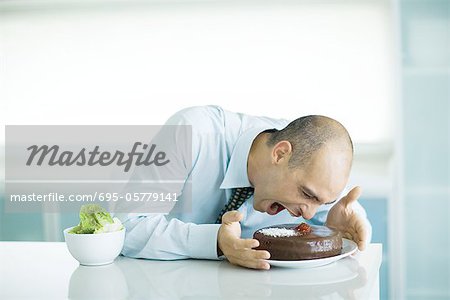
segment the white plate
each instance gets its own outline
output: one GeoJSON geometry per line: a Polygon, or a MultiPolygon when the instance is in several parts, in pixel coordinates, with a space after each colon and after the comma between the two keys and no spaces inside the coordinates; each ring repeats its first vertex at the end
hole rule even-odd
{"type": "Polygon", "coordinates": [[[350,255],[354,253],[357,249],[356,243],[350,240],[343,238],[342,251],[340,255],[324,258],[308,260],[287,261],[275,260],[266,260],[272,266],[290,268],[312,268],[326,265],[341,259],[350,255]]]}

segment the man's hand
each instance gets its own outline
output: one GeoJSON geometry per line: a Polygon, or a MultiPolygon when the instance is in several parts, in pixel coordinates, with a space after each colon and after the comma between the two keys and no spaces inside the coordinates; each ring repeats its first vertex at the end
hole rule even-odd
{"type": "Polygon", "coordinates": [[[224,214],[222,218],[222,224],[218,232],[218,253],[222,252],[227,258],[229,262],[233,264],[255,269],[269,269],[270,265],[264,260],[270,258],[270,252],[263,250],[257,250],[251,249],[259,246],[259,241],[255,239],[241,239],[241,231],[240,222],[243,216],[239,211],[231,211],[224,214]]]}
{"type": "Polygon", "coordinates": [[[354,241],[358,246],[359,250],[364,250],[366,246],[367,230],[364,219],[353,211],[352,204],[358,199],[361,194],[361,190],[360,187],[355,187],[335,205],[330,210],[327,217],[326,225],[332,228],[339,230],[343,235],[343,237],[354,241]]]}

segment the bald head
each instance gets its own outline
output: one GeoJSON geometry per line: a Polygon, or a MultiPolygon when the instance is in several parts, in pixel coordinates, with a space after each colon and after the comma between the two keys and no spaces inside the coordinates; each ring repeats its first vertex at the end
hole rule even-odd
{"type": "Polygon", "coordinates": [[[271,131],[267,142],[269,146],[273,146],[282,141],[289,141],[292,146],[292,155],[289,161],[289,168],[301,167],[308,164],[313,154],[326,145],[336,151],[347,154],[351,162],[353,153],[353,144],[348,132],[342,124],[331,118],[318,115],[312,115],[299,118],[288,124],[284,129],[271,131]]]}

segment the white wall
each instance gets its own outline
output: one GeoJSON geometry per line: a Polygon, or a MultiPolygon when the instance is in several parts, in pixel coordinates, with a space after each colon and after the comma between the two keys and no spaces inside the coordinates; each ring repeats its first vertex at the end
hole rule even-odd
{"type": "Polygon", "coordinates": [[[388,1],[286,1],[260,2],[242,1],[134,2],[128,5],[124,2],[84,1],[73,2],[53,1],[42,4],[7,1],[1,4],[0,33],[2,70],[0,76],[2,83],[0,98],[3,106],[1,120],[5,124],[160,124],[175,111],[186,106],[208,104],[219,104],[230,110],[291,119],[307,114],[325,114],[336,118],[346,125],[357,143],[379,143],[391,140],[393,95],[392,27],[388,1]]]}

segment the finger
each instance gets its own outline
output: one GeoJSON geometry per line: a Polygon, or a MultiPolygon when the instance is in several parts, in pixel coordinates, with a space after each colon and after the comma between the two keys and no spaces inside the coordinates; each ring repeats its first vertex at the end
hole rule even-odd
{"type": "Polygon", "coordinates": [[[264,250],[243,249],[242,249],[230,253],[229,257],[238,260],[247,261],[262,260],[260,259],[265,260],[270,258],[270,254],[268,251],[264,250]]]}
{"type": "Polygon", "coordinates": [[[236,257],[240,259],[246,260],[265,259],[270,259],[270,254],[268,251],[264,250],[254,250],[252,249],[250,250],[247,249],[239,252],[238,252],[236,257]]]}
{"type": "Polygon", "coordinates": [[[234,245],[236,250],[239,249],[249,249],[254,248],[259,246],[259,241],[255,239],[240,239],[236,240],[234,245]]]}
{"type": "Polygon", "coordinates": [[[349,232],[352,236],[352,240],[358,245],[359,250],[363,251],[365,248],[368,233],[365,221],[361,218],[359,216],[355,216],[353,220],[353,224],[351,228],[349,228],[349,232]]]}
{"type": "Polygon", "coordinates": [[[234,211],[230,211],[225,213],[222,217],[222,224],[228,224],[234,222],[239,222],[242,220],[243,216],[239,211],[235,210],[234,211]]]}
{"type": "Polygon", "coordinates": [[[352,234],[348,232],[344,232],[343,234],[343,238],[351,240],[353,240],[353,238],[352,234]]]}
{"type": "Polygon", "coordinates": [[[358,245],[358,249],[361,251],[364,251],[366,247],[366,242],[364,241],[360,241],[356,244],[358,245]]]}
{"type": "Polygon", "coordinates": [[[345,233],[343,237],[352,241],[355,242],[359,250],[362,251],[365,249],[365,244],[366,244],[365,240],[361,239],[360,238],[357,233],[351,232],[353,233],[345,233]]]}
{"type": "Polygon", "coordinates": [[[367,231],[365,226],[364,223],[361,222],[356,225],[356,236],[355,236],[359,250],[363,251],[364,249],[365,251],[367,236],[367,231]]]}
{"type": "Polygon", "coordinates": [[[354,241],[357,245],[359,250],[363,251],[366,248],[367,231],[364,224],[362,223],[358,223],[351,229],[347,231],[342,233],[344,238],[354,241]]]}
{"type": "Polygon", "coordinates": [[[251,254],[253,258],[258,259],[270,259],[270,253],[268,251],[264,250],[251,250],[251,254]]]}
{"type": "MultiPolygon", "coordinates": [[[[242,249],[231,252],[227,258],[233,263],[233,262],[237,264],[248,268],[257,269],[270,269],[270,264],[265,260],[270,258],[270,253],[265,250],[242,249]]],[[[250,239],[246,241],[251,241],[250,239]]]]}
{"type": "Polygon", "coordinates": [[[362,192],[361,188],[358,186],[356,186],[344,197],[341,199],[342,205],[343,203],[346,207],[356,201],[360,196],[362,192]]]}
{"type": "Polygon", "coordinates": [[[251,250],[245,249],[247,250],[242,250],[235,252],[229,256],[236,259],[251,261],[250,260],[264,259],[262,260],[270,259],[270,254],[268,251],[264,250],[251,250]]]}
{"type": "Polygon", "coordinates": [[[251,260],[245,259],[237,258],[230,262],[249,268],[256,269],[266,269],[266,270],[270,269],[270,264],[266,261],[262,259],[255,259],[251,260]]]}

